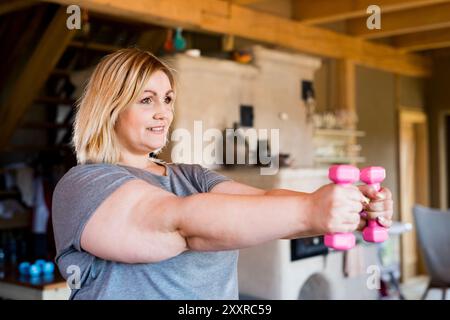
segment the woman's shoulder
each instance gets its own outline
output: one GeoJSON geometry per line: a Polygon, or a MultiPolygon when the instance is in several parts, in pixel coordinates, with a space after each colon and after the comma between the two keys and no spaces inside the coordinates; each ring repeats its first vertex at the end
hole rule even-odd
{"type": "Polygon", "coordinates": [[[56,189],[60,188],[64,186],[69,187],[76,187],[77,185],[91,183],[101,183],[102,179],[101,178],[116,178],[124,176],[131,175],[127,170],[119,166],[114,164],[104,163],[87,163],[85,164],[79,164],[69,169],[61,178],[58,182],[55,188],[56,189]]]}
{"type": "Polygon", "coordinates": [[[107,163],[87,163],[83,164],[79,164],[69,169],[63,177],[69,177],[88,174],[90,175],[110,173],[122,172],[127,172],[127,170],[122,167],[118,165],[107,163]]]}

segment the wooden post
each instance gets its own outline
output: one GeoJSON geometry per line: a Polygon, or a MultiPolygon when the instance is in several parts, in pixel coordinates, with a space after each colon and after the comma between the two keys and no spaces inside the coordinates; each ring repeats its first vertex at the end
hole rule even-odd
{"type": "MultiPolygon", "coordinates": [[[[356,108],[356,67],[354,62],[348,59],[337,60],[336,70],[337,74],[337,106],[338,110],[346,111],[350,114],[357,115],[356,108]]],[[[356,145],[357,143],[357,139],[356,135],[350,135],[347,140],[347,146],[356,145]]],[[[356,130],[356,123],[352,123],[348,128],[349,129],[356,130]]],[[[356,166],[358,165],[357,161],[353,160],[349,164],[356,166]]]]}
{"type": "Polygon", "coordinates": [[[338,94],[337,100],[338,102],[338,108],[345,110],[349,112],[356,112],[356,71],[355,64],[352,60],[344,59],[342,60],[338,60],[337,64],[338,94]]]}

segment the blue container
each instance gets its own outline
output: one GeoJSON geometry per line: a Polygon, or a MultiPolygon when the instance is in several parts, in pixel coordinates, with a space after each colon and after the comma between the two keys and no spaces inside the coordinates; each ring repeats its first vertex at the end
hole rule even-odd
{"type": "Polygon", "coordinates": [[[48,261],[43,265],[42,272],[46,275],[48,275],[53,274],[55,267],[53,263],[49,261],[48,261]]]}
{"type": "Polygon", "coordinates": [[[41,274],[42,270],[39,264],[34,263],[36,264],[31,265],[29,269],[29,275],[32,277],[37,277],[41,274]]]}
{"type": "Polygon", "coordinates": [[[35,262],[35,264],[39,266],[42,271],[44,264],[45,266],[46,260],[42,259],[41,259],[37,259],[35,262]]]}
{"type": "Polygon", "coordinates": [[[20,274],[23,275],[29,275],[30,263],[28,262],[23,262],[19,264],[18,269],[20,274]]]}
{"type": "Polygon", "coordinates": [[[53,273],[49,274],[46,274],[44,273],[41,279],[42,279],[44,283],[49,283],[54,281],[54,275],[53,273]]]}
{"type": "Polygon", "coordinates": [[[28,281],[28,283],[29,283],[33,285],[38,285],[42,284],[42,282],[41,277],[37,276],[33,277],[30,277],[28,281]]]}

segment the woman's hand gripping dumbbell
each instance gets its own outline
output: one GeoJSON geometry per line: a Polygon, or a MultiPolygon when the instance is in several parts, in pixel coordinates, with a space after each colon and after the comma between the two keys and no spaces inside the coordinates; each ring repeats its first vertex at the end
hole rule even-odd
{"type": "Polygon", "coordinates": [[[363,228],[363,237],[365,241],[378,243],[386,241],[388,238],[388,232],[387,228],[391,226],[392,222],[391,219],[393,206],[391,194],[389,190],[381,187],[381,182],[383,182],[386,176],[384,167],[372,166],[361,170],[359,179],[367,185],[359,188],[366,193],[372,199],[366,207],[363,213],[364,218],[368,219],[367,225],[363,228]]]}
{"type": "Polygon", "coordinates": [[[353,184],[361,179],[359,169],[353,166],[345,165],[337,165],[331,167],[329,171],[329,178],[336,183],[326,185],[311,194],[312,204],[314,214],[313,219],[314,229],[321,231],[325,234],[325,244],[329,247],[338,250],[347,250],[352,248],[355,244],[355,238],[352,232],[357,231],[362,231],[366,226],[369,219],[375,219],[382,227],[389,228],[392,223],[392,199],[391,192],[386,188],[382,188],[378,190],[371,185],[354,186],[353,184]],[[363,209],[365,214],[361,215],[363,209]]]}

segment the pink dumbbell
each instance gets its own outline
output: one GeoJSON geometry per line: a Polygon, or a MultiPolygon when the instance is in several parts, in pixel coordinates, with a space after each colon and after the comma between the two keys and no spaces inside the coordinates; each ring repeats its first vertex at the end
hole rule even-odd
{"type": "MultiPolygon", "coordinates": [[[[329,179],[333,181],[333,182],[342,186],[348,186],[358,181],[360,177],[359,169],[353,166],[349,165],[334,165],[329,168],[329,179]]],[[[336,233],[332,234],[326,234],[324,237],[324,242],[327,247],[332,248],[336,250],[347,250],[353,248],[355,245],[355,236],[351,233],[336,233]]]]}
{"type": "MultiPolygon", "coordinates": [[[[370,166],[372,167],[367,167],[361,170],[360,179],[363,182],[374,187],[378,192],[381,188],[380,183],[385,179],[386,173],[384,167],[370,166]]],[[[365,241],[372,242],[382,242],[388,239],[388,233],[387,229],[381,226],[376,220],[372,219],[368,221],[368,225],[364,228],[363,233],[363,237],[365,241]]]]}

